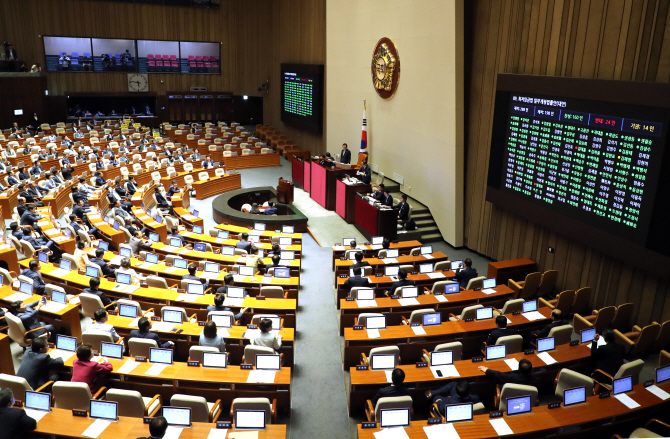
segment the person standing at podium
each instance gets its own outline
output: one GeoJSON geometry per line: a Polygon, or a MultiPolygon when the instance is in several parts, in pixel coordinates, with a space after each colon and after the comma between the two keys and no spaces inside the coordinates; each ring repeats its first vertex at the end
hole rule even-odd
{"type": "Polygon", "coordinates": [[[367,160],[364,160],[363,163],[362,167],[357,171],[357,175],[364,184],[370,184],[371,182],[371,170],[369,166],[368,165],[367,160]]]}
{"type": "Polygon", "coordinates": [[[342,147],[342,151],[340,155],[340,162],[343,164],[350,164],[351,160],[351,151],[348,150],[348,146],[347,143],[343,143],[342,147]]]}

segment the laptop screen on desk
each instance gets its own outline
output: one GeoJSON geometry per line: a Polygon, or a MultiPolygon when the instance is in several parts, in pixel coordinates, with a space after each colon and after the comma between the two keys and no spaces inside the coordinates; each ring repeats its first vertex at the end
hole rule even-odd
{"type": "Polygon", "coordinates": [[[174,265],[174,267],[182,269],[187,269],[188,264],[188,260],[179,258],[175,258],[173,263],[174,265]]]}
{"type": "Polygon", "coordinates": [[[585,402],[586,400],[586,391],[585,387],[575,387],[577,388],[566,389],[564,392],[564,406],[568,406],[585,402]]]}
{"type": "Polygon", "coordinates": [[[389,266],[385,267],[385,276],[397,276],[399,271],[399,266],[397,266],[387,267],[389,266]]]}
{"type": "Polygon", "coordinates": [[[231,298],[244,298],[245,292],[244,288],[242,287],[236,287],[228,286],[227,289],[227,296],[231,298]]]}
{"type": "Polygon", "coordinates": [[[145,257],[145,261],[148,263],[153,264],[157,264],[159,259],[158,255],[156,254],[151,253],[147,253],[145,257]]]}
{"type": "Polygon", "coordinates": [[[434,264],[430,263],[426,263],[428,264],[420,264],[419,267],[419,272],[422,274],[430,273],[434,271],[434,264]]]}
{"type": "Polygon", "coordinates": [[[118,411],[117,402],[113,401],[107,401],[95,400],[91,399],[90,402],[90,418],[97,419],[102,419],[114,421],[118,420],[118,411]]]}
{"type": "Polygon", "coordinates": [[[351,242],[356,240],[353,238],[343,238],[342,243],[343,246],[350,246],[351,242]]]}
{"type": "Polygon", "coordinates": [[[449,365],[453,364],[453,351],[432,351],[431,354],[431,366],[438,366],[449,365]]]}
{"type": "Polygon", "coordinates": [[[170,241],[170,246],[175,247],[181,247],[181,240],[177,238],[171,238],[170,241]]]}
{"type": "Polygon", "coordinates": [[[619,379],[613,380],[613,395],[615,395],[628,392],[632,390],[632,377],[628,376],[619,379]]]}
{"type": "Polygon", "coordinates": [[[458,283],[448,283],[444,285],[444,294],[453,294],[458,293],[460,292],[460,288],[458,283]]]}
{"type": "Polygon", "coordinates": [[[507,416],[526,413],[531,413],[531,396],[520,396],[522,397],[507,398],[507,416]]]}
{"type": "Polygon", "coordinates": [[[59,268],[67,271],[71,271],[71,261],[63,259],[61,259],[59,263],[59,268]]]}
{"type": "Polygon", "coordinates": [[[486,360],[489,361],[501,359],[506,358],[506,345],[494,345],[492,346],[486,346],[486,360]]]}
{"type": "Polygon", "coordinates": [[[226,240],[229,239],[229,232],[227,231],[219,230],[217,236],[218,239],[222,239],[226,240]]]}
{"type": "Polygon", "coordinates": [[[396,365],[396,355],[375,354],[370,357],[371,370],[393,370],[396,365]]]}
{"type": "Polygon", "coordinates": [[[285,251],[280,251],[280,259],[283,260],[287,261],[291,261],[295,260],[295,252],[293,251],[287,251],[283,250],[285,251]]]}
{"type": "Polygon", "coordinates": [[[150,233],[150,235],[149,237],[151,241],[156,243],[160,241],[160,238],[158,234],[156,233],[150,233]]]}
{"type": "Polygon", "coordinates": [[[128,257],[128,258],[132,256],[132,251],[130,248],[124,247],[120,247],[119,252],[120,256],[124,257],[128,257]]]}
{"type": "Polygon", "coordinates": [[[555,346],[555,342],[554,337],[549,337],[545,338],[541,338],[537,340],[537,352],[539,353],[547,351],[554,350],[555,346]]]}
{"type": "Polygon", "coordinates": [[[407,409],[381,409],[381,419],[380,426],[381,428],[398,427],[406,427],[410,425],[410,410],[406,408],[407,409]]]}
{"type": "Polygon", "coordinates": [[[60,291],[54,290],[52,290],[51,295],[51,300],[58,303],[65,304],[67,300],[67,298],[66,293],[60,291]]]}
{"type": "Polygon", "coordinates": [[[171,425],[181,427],[190,427],[191,423],[191,409],[189,408],[168,406],[164,406],[162,409],[162,414],[165,418],[168,424],[171,425]]]}
{"type": "Polygon", "coordinates": [[[163,321],[173,323],[182,323],[183,316],[183,312],[182,311],[172,310],[164,310],[163,313],[163,321]]]}
{"type": "Polygon", "coordinates": [[[114,221],[113,226],[114,230],[117,231],[119,230],[120,224],[116,221],[114,221]]]}
{"type": "Polygon", "coordinates": [[[230,246],[222,246],[221,251],[221,255],[228,256],[234,256],[235,252],[235,248],[230,246]]]}
{"type": "Polygon", "coordinates": [[[414,298],[418,297],[418,287],[402,287],[400,291],[401,294],[400,294],[402,298],[414,298]]]}
{"type": "Polygon", "coordinates": [[[119,344],[107,342],[101,342],[101,350],[100,355],[103,357],[118,359],[122,359],[124,346],[123,344],[119,344]]]}
{"type": "Polygon", "coordinates": [[[206,252],[206,250],[207,248],[205,243],[195,243],[194,246],[194,251],[201,252],[206,252]]]}
{"type": "Polygon", "coordinates": [[[282,226],[282,233],[287,234],[294,234],[294,226],[282,226]]]}
{"type": "Polygon", "coordinates": [[[99,241],[98,244],[97,248],[99,249],[103,249],[103,250],[107,251],[109,247],[109,243],[105,241],[99,241]]]}
{"type": "Polygon", "coordinates": [[[265,424],[266,416],[265,411],[251,410],[235,410],[235,429],[250,429],[259,430],[267,428],[265,424]]]}
{"type": "Polygon", "coordinates": [[[91,277],[97,277],[99,272],[99,269],[95,267],[89,266],[86,267],[86,273],[85,271],[86,276],[91,277]]]}
{"type": "Polygon", "coordinates": [[[19,291],[25,294],[29,294],[32,295],[33,289],[33,285],[30,283],[24,282],[20,282],[20,284],[19,291]]]}
{"type": "Polygon", "coordinates": [[[209,352],[203,352],[203,356],[202,365],[204,367],[223,368],[227,368],[227,353],[209,352]]]}
{"type": "MultiPolygon", "coordinates": [[[[189,283],[188,285],[187,283],[187,293],[189,294],[204,295],[204,285],[202,284],[193,284],[189,283]]],[[[164,314],[164,319],[166,319],[166,317],[164,314]]],[[[171,312],[177,312],[175,311],[168,311],[171,312]]],[[[180,322],[181,324],[181,319],[180,322]]]]}
{"type": "Polygon", "coordinates": [[[131,276],[130,274],[122,273],[117,273],[116,281],[120,284],[129,285],[131,284],[131,276]]]}
{"type": "Polygon", "coordinates": [[[356,269],[350,268],[349,273],[350,277],[360,276],[364,276],[364,271],[365,271],[363,267],[356,269]]]}
{"type": "Polygon", "coordinates": [[[386,254],[386,258],[395,258],[399,257],[399,250],[397,249],[387,249],[386,254]]]}
{"type": "Polygon", "coordinates": [[[280,366],[281,358],[279,355],[273,354],[256,354],[256,370],[280,370],[281,364],[280,366]]]}
{"type": "Polygon", "coordinates": [[[430,245],[426,246],[421,246],[420,249],[420,253],[421,255],[432,254],[433,252],[432,246],[430,245]]]}
{"type": "Polygon", "coordinates": [[[168,349],[150,348],[150,356],[149,361],[152,363],[159,363],[171,365],[173,362],[173,349],[168,349]]]}
{"type": "Polygon", "coordinates": [[[428,326],[441,325],[441,315],[438,311],[438,313],[431,313],[423,314],[422,316],[423,320],[422,325],[424,326],[428,326]]]}
{"type": "Polygon", "coordinates": [[[492,319],[493,317],[493,308],[491,307],[486,307],[482,308],[476,309],[476,320],[483,320],[492,319]]]}
{"type": "Polygon", "coordinates": [[[357,291],[356,296],[357,294],[357,300],[373,300],[375,297],[374,289],[364,288],[359,288],[357,291]]]}
{"type": "Polygon", "coordinates": [[[483,280],[483,288],[488,289],[492,289],[496,287],[496,278],[491,278],[483,280]]]}
{"type": "Polygon", "coordinates": [[[279,240],[279,245],[282,246],[291,246],[292,244],[292,238],[288,237],[280,237],[279,240]]]}
{"type": "Polygon", "coordinates": [[[532,312],[537,311],[537,300],[531,300],[523,303],[523,313],[532,312]]]}
{"type": "Polygon", "coordinates": [[[454,271],[459,268],[463,261],[459,261],[461,260],[457,261],[451,261],[450,265],[451,270],[454,271]]]}
{"type": "Polygon", "coordinates": [[[461,404],[451,404],[446,406],[446,423],[460,422],[465,421],[473,421],[473,403],[463,403],[461,404]]]}
{"type": "Polygon", "coordinates": [[[386,316],[373,316],[371,317],[367,317],[366,320],[366,329],[385,329],[386,327],[386,316]]]}
{"type": "Polygon", "coordinates": [[[192,215],[196,217],[199,217],[199,211],[194,209],[192,215]]]}
{"type": "Polygon", "coordinates": [[[205,272],[215,273],[219,273],[220,269],[220,267],[219,263],[207,262],[205,264],[205,272]]]}
{"type": "Polygon", "coordinates": [[[380,245],[383,243],[384,237],[380,236],[376,236],[378,237],[372,237],[371,240],[371,244],[374,245],[380,245]]]}
{"type": "Polygon", "coordinates": [[[664,382],[670,380],[670,366],[664,366],[666,367],[661,367],[656,369],[656,384],[659,384],[664,382]]]}
{"type": "Polygon", "coordinates": [[[356,258],[356,254],[362,252],[356,251],[350,251],[348,254],[348,256],[349,260],[354,261],[356,258]]]}
{"type": "Polygon", "coordinates": [[[262,223],[254,223],[254,230],[259,231],[265,231],[266,229],[266,224],[262,223]]]}
{"type": "Polygon", "coordinates": [[[41,251],[39,252],[38,253],[38,260],[43,263],[47,263],[48,261],[48,257],[47,253],[41,251]]]}
{"type": "Polygon", "coordinates": [[[137,306],[133,305],[120,304],[119,309],[119,315],[123,317],[132,318],[136,318],[137,316],[137,306]]]}
{"type": "Polygon", "coordinates": [[[589,342],[593,340],[596,333],[596,328],[589,328],[591,329],[586,329],[581,331],[580,336],[581,343],[585,343],[589,342]]]}
{"type": "Polygon", "coordinates": [[[192,233],[197,234],[202,234],[203,232],[203,228],[202,226],[198,226],[194,225],[192,229],[192,233]]]}
{"type": "Polygon", "coordinates": [[[51,411],[51,394],[47,393],[31,391],[25,391],[25,408],[43,411],[47,412],[51,411]]]}
{"type": "Polygon", "coordinates": [[[255,275],[255,271],[254,267],[250,266],[240,266],[238,270],[239,270],[239,275],[244,276],[253,276],[255,275]]]}
{"type": "Polygon", "coordinates": [[[231,328],[232,326],[232,317],[229,315],[214,314],[210,314],[210,320],[215,323],[216,327],[219,328],[231,328]]]}
{"type": "Polygon", "coordinates": [[[62,335],[58,335],[56,345],[57,349],[65,350],[75,352],[77,345],[77,339],[74,337],[62,335]]]}
{"type": "Polygon", "coordinates": [[[285,268],[275,267],[274,272],[274,277],[279,278],[286,278],[286,279],[290,278],[290,270],[289,268],[285,268]]]}

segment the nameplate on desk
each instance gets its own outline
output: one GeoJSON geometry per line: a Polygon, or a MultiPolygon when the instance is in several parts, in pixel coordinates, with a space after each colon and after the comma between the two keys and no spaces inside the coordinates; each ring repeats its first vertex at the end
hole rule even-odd
{"type": "Polygon", "coordinates": [[[414,327],[418,327],[422,325],[419,323],[411,323],[411,325],[409,326],[414,327]]]}
{"type": "Polygon", "coordinates": [[[548,409],[555,409],[560,407],[561,405],[561,403],[559,402],[552,402],[548,404],[548,409]]]}
{"type": "Polygon", "coordinates": [[[483,288],[479,287],[475,287],[477,288],[473,288],[472,290],[475,291],[479,291],[483,288]]]}
{"type": "Polygon", "coordinates": [[[166,261],[165,266],[168,267],[172,267],[172,264],[171,263],[167,263],[166,261]]]}
{"type": "Polygon", "coordinates": [[[570,346],[575,346],[579,345],[579,340],[572,340],[574,341],[570,341],[570,346]]]}
{"type": "Polygon", "coordinates": [[[417,275],[418,273],[418,271],[412,271],[411,274],[413,275],[417,275]]]}
{"type": "Polygon", "coordinates": [[[216,422],[216,428],[219,429],[232,429],[232,423],[230,422],[216,422]]]}
{"type": "Polygon", "coordinates": [[[472,357],[472,362],[482,362],[484,357],[482,356],[472,357]]]}
{"type": "Polygon", "coordinates": [[[513,311],[512,315],[520,315],[521,313],[521,311],[513,311]]]}
{"type": "Polygon", "coordinates": [[[264,300],[267,298],[264,296],[258,295],[257,297],[256,295],[256,300],[264,300]]]}
{"type": "Polygon", "coordinates": [[[356,370],[369,370],[369,366],[365,365],[357,365],[356,368],[356,370]]]}
{"type": "Polygon", "coordinates": [[[146,417],[143,417],[143,423],[146,424],[150,424],[153,418],[148,416],[144,416],[146,417]]]}
{"type": "Polygon", "coordinates": [[[247,325],[247,329],[256,329],[259,327],[256,325],[247,325]]]}
{"type": "Polygon", "coordinates": [[[363,330],[364,328],[364,326],[362,325],[354,325],[353,328],[353,330],[363,330]]]}
{"type": "Polygon", "coordinates": [[[152,316],[151,319],[151,321],[161,321],[161,317],[159,316],[152,316]]]}
{"type": "Polygon", "coordinates": [[[436,295],[443,295],[443,292],[439,292],[437,291],[433,294],[436,295]]]}
{"type": "Polygon", "coordinates": [[[443,268],[442,271],[446,271],[444,272],[449,271],[450,271],[450,268],[443,268]]]}
{"type": "Polygon", "coordinates": [[[200,326],[205,326],[207,322],[205,321],[199,321],[198,324],[200,326]]]}
{"type": "Polygon", "coordinates": [[[474,318],[472,317],[468,317],[470,318],[465,318],[464,321],[466,322],[470,322],[474,321],[474,318]]]}
{"type": "Polygon", "coordinates": [[[251,364],[241,364],[240,367],[241,370],[253,370],[253,365],[251,364]]]}
{"type": "Polygon", "coordinates": [[[135,359],[136,362],[147,362],[147,358],[142,356],[136,356],[135,359]]]}
{"type": "Polygon", "coordinates": [[[399,243],[399,240],[394,240],[390,243],[396,244],[399,243]]]}
{"type": "Polygon", "coordinates": [[[342,278],[346,278],[349,276],[347,275],[341,275],[338,277],[342,278]]]}
{"type": "Polygon", "coordinates": [[[345,261],[347,260],[347,258],[343,256],[343,257],[340,258],[340,260],[345,261]]]}
{"type": "Polygon", "coordinates": [[[440,424],[442,423],[442,418],[430,418],[427,420],[427,424],[429,425],[440,424]]]}
{"type": "Polygon", "coordinates": [[[650,386],[654,385],[654,380],[649,380],[644,382],[644,388],[650,387],[650,386]]]}
{"type": "Polygon", "coordinates": [[[426,362],[417,362],[416,365],[417,368],[427,367],[428,365],[428,363],[426,362]]]}
{"type": "Polygon", "coordinates": [[[498,418],[503,416],[503,411],[493,411],[489,413],[489,418],[498,418]]]}
{"type": "Polygon", "coordinates": [[[524,354],[527,355],[531,355],[535,353],[535,350],[533,349],[528,349],[524,351],[524,354]]]}
{"type": "Polygon", "coordinates": [[[397,299],[400,297],[397,295],[391,295],[390,298],[393,299],[397,299]]]}
{"type": "Polygon", "coordinates": [[[364,242],[363,245],[371,245],[371,243],[369,242],[364,242]]]}
{"type": "Polygon", "coordinates": [[[19,400],[15,400],[13,406],[11,407],[22,408],[23,406],[23,401],[19,400]]]}
{"type": "Polygon", "coordinates": [[[385,275],[382,273],[379,273],[375,274],[375,277],[382,277],[385,275]]]}
{"type": "Polygon", "coordinates": [[[352,297],[347,297],[345,300],[345,301],[350,302],[354,301],[355,299],[352,297]]]}
{"type": "Polygon", "coordinates": [[[361,424],[361,428],[364,429],[368,429],[377,428],[377,423],[375,422],[364,422],[361,424]]]}
{"type": "Polygon", "coordinates": [[[611,392],[609,391],[599,392],[599,398],[602,399],[607,398],[611,396],[611,392]]]}
{"type": "Polygon", "coordinates": [[[187,361],[187,366],[194,367],[198,367],[200,366],[200,362],[198,361],[187,361]]]}
{"type": "Polygon", "coordinates": [[[186,290],[184,289],[178,288],[177,291],[178,293],[183,294],[181,293],[186,293],[186,290]]]}
{"type": "Polygon", "coordinates": [[[48,343],[48,348],[51,349],[55,349],[55,347],[56,347],[54,343],[48,343]]]}
{"type": "Polygon", "coordinates": [[[73,409],[72,411],[72,415],[78,417],[88,417],[88,412],[85,410],[81,410],[73,409]]]}

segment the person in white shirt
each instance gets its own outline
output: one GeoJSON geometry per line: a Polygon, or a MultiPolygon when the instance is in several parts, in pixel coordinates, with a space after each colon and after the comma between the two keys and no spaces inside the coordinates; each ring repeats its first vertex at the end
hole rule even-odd
{"type": "Polygon", "coordinates": [[[215,322],[211,321],[208,321],[202,331],[199,337],[199,345],[204,346],[215,347],[221,352],[226,352],[225,343],[224,338],[217,333],[217,328],[215,322]]]}
{"type": "Polygon", "coordinates": [[[106,323],[108,319],[108,315],[105,308],[101,308],[94,312],[94,319],[95,321],[87,326],[87,330],[92,330],[100,332],[109,332],[111,335],[114,342],[117,342],[120,338],[118,334],[117,334],[113,325],[106,323]]]}
{"type": "Polygon", "coordinates": [[[259,325],[260,332],[253,335],[250,340],[251,344],[253,345],[269,347],[273,348],[275,351],[281,348],[282,343],[281,340],[282,338],[280,334],[275,335],[271,332],[272,330],[272,321],[268,319],[262,319],[259,325]]]}
{"type": "Polygon", "coordinates": [[[122,259],[119,270],[118,268],[116,273],[120,273],[131,274],[131,283],[139,283],[140,281],[145,280],[145,277],[137,273],[135,270],[131,268],[130,259],[126,257],[122,259]]]}

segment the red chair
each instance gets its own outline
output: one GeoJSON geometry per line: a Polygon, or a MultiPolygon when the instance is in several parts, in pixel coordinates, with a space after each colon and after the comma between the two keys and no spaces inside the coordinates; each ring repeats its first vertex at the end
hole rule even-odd
{"type": "Polygon", "coordinates": [[[195,60],[197,61],[201,61],[202,59],[202,57],[200,56],[195,56],[195,60]]]}
{"type": "Polygon", "coordinates": [[[209,58],[210,62],[212,62],[216,61],[216,57],[214,56],[210,56],[209,58]]]}
{"type": "Polygon", "coordinates": [[[148,60],[152,60],[154,59],[154,55],[150,54],[147,54],[147,58],[148,60]]]}
{"type": "Polygon", "coordinates": [[[195,57],[191,55],[189,57],[188,55],[188,60],[190,61],[194,61],[195,57]]]}
{"type": "Polygon", "coordinates": [[[148,60],[147,63],[148,69],[146,70],[151,71],[155,71],[156,67],[156,64],[154,60],[148,60]]]}
{"type": "Polygon", "coordinates": [[[176,55],[170,55],[170,60],[176,60],[176,55]]]}
{"type": "Polygon", "coordinates": [[[179,70],[179,66],[178,61],[174,60],[171,61],[171,66],[173,70],[177,71],[179,70]]]}
{"type": "Polygon", "coordinates": [[[189,65],[189,70],[190,72],[194,72],[195,71],[197,67],[196,62],[190,62],[189,65]]]}

